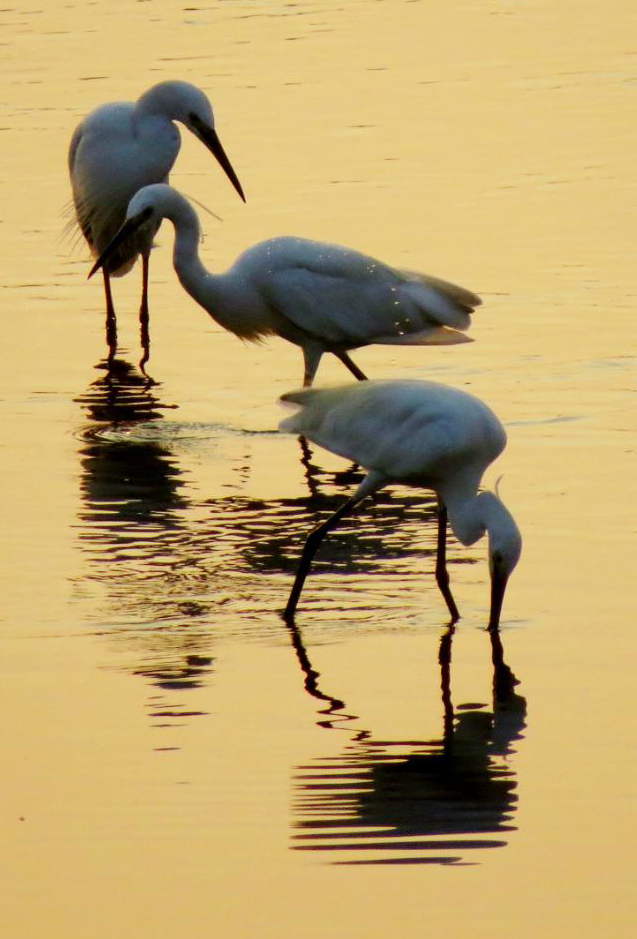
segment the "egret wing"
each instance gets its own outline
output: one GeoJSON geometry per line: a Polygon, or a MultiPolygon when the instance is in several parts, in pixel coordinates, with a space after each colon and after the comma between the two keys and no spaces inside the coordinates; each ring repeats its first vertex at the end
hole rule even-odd
{"type": "Polygon", "coordinates": [[[427,336],[440,331],[439,326],[466,330],[470,321],[467,309],[468,298],[475,296],[462,288],[455,288],[456,295],[447,286],[444,291],[437,279],[404,274],[374,259],[345,248],[305,241],[305,251],[290,257],[289,262],[270,271],[262,290],[271,307],[305,333],[326,344],[351,348],[373,342],[418,343],[428,341],[427,336]],[[462,295],[462,303],[458,301],[459,291],[462,295]]]}
{"type": "Polygon", "coordinates": [[[300,434],[331,451],[356,462],[369,470],[375,470],[390,479],[410,478],[433,472],[452,452],[459,452],[458,427],[448,419],[449,409],[441,406],[441,398],[457,397],[460,407],[466,407],[467,395],[430,382],[391,382],[375,381],[329,389],[309,389],[285,394],[281,400],[301,405],[302,410],[283,421],[280,426],[282,430],[300,434]]]}
{"type": "Polygon", "coordinates": [[[69,172],[72,176],[74,170],[77,152],[82,137],[83,125],[81,122],[76,128],[73,134],[69,145],[68,160],[68,164],[69,172]]]}

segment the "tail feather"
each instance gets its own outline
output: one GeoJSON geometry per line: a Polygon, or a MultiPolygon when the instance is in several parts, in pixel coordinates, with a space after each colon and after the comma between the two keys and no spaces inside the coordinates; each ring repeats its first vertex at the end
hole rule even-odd
{"type": "MultiPolygon", "coordinates": [[[[296,433],[301,433],[302,429],[302,420],[303,408],[300,410],[295,410],[294,413],[283,419],[279,424],[279,430],[283,432],[296,433]]],[[[279,400],[284,404],[302,405],[306,403],[306,395],[311,394],[315,390],[310,388],[293,392],[289,392],[281,396],[279,400]]]]}
{"type": "Polygon", "coordinates": [[[406,270],[401,270],[400,273],[404,276],[406,280],[424,283],[438,290],[448,298],[459,305],[466,312],[471,313],[477,307],[483,303],[480,297],[468,289],[434,276],[406,270]]]}
{"type": "Polygon", "coordinates": [[[284,403],[305,404],[307,400],[319,393],[319,389],[311,388],[298,389],[298,390],[285,393],[281,395],[279,400],[284,403]]]}
{"type": "Polygon", "coordinates": [[[440,326],[442,327],[431,327],[416,333],[407,333],[400,335],[393,335],[374,337],[373,343],[384,345],[447,345],[474,342],[472,338],[452,328],[440,326]]]}

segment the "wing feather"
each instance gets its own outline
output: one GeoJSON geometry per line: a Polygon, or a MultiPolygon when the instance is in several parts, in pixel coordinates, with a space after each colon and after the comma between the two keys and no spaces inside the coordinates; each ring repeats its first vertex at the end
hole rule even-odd
{"type": "Polygon", "coordinates": [[[370,343],[425,344],[429,333],[433,343],[455,341],[448,338],[441,339],[440,327],[448,327],[452,330],[466,330],[470,324],[470,313],[481,301],[472,292],[428,275],[401,272],[372,258],[346,248],[298,239],[280,239],[278,262],[271,267],[262,285],[263,294],[271,307],[305,333],[328,345],[352,348],[370,343]]]}

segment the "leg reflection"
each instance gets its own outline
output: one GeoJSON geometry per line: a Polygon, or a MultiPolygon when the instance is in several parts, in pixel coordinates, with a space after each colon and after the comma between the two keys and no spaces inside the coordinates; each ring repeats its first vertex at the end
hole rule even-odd
{"type": "Polygon", "coordinates": [[[288,621],[287,626],[296,656],[304,676],[304,688],[313,698],[327,703],[328,707],[320,711],[321,715],[326,715],[328,719],[318,721],[318,726],[334,729],[340,722],[358,719],[355,715],[348,714],[343,711],[346,705],[344,701],[321,690],[319,686],[320,673],[313,667],[304,644],[300,630],[293,621],[288,621]]]}

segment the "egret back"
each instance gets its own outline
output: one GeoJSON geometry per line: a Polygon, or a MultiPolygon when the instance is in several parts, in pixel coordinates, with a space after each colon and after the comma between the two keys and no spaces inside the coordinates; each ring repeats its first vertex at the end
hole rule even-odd
{"type": "Polygon", "coordinates": [[[480,400],[462,391],[428,381],[372,381],[331,389],[308,389],[284,395],[281,400],[301,405],[302,410],[281,422],[280,429],[300,434],[329,450],[379,473],[388,479],[415,482],[436,489],[439,482],[462,477],[467,486],[476,486],[486,466],[502,452],[506,442],[504,429],[492,411],[480,400]]]}

